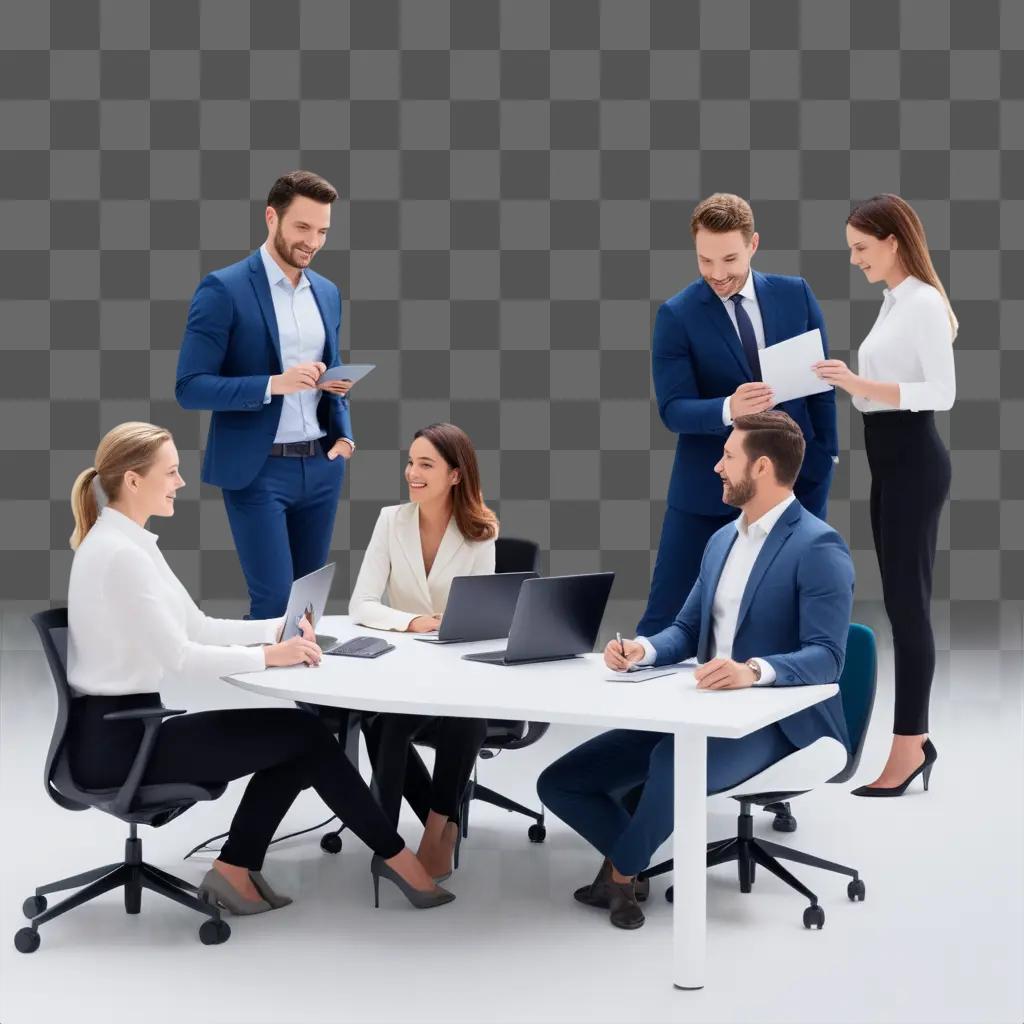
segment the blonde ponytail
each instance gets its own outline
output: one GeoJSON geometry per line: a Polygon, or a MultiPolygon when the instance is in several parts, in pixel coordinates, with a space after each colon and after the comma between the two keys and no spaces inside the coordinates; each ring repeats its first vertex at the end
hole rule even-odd
{"type": "Polygon", "coordinates": [[[82,471],[75,480],[71,492],[71,504],[76,527],[69,540],[71,549],[76,551],[99,517],[99,508],[94,484],[98,480],[108,502],[116,500],[120,492],[125,473],[131,470],[143,476],[152,465],[161,446],[173,437],[167,429],[143,422],[126,422],[115,427],[104,436],[97,448],[94,465],[82,471]]]}

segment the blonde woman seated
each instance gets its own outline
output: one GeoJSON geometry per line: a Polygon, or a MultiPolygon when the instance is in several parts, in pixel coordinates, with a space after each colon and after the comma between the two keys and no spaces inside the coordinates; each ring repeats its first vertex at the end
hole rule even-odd
{"type": "MultiPolygon", "coordinates": [[[[200,678],[215,688],[223,675],[294,665],[318,666],[322,655],[308,622],[302,620],[303,635],[280,642],[283,619],[243,621],[212,618],[202,614],[161,554],[156,535],[144,528],[150,517],[173,517],[176,492],[184,486],[171,433],[150,423],[122,423],[101,439],[93,465],[78,476],[71,493],[75,527],[70,546],[75,550],[68,591],[68,679],[76,694],[70,713],[68,750],[72,773],[81,786],[98,789],[121,786],[127,776],[142,737],[142,722],[106,718],[112,711],[161,705],[160,691],[185,677],[200,678]],[[100,514],[93,488],[97,481],[109,502],[100,514]]],[[[221,783],[251,775],[233,819],[226,844],[200,887],[207,895],[236,914],[257,914],[292,902],[274,892],[261,873],[265,852],[276,829],[301,789],[312,786],[328,806],[375,853],[370,867],[377,887],[381,876],[391,879],[417,908],[438,906],[455,898],[435,884],[383,813],[353,765],[320,719],[298,708],[247,708],[184,714],[162,723],[142,784],[182,782],[221,783]]]]}
{"type": "MultiPolygon", "coordinates": [[[[454,576],[494,573],[498,520],[482,499],[476,453],[468,436],[453,424],[439,423],[418,430],[411,445],[405,473],[410,502],[381,510],[350,599],[350,615],[355,622],[374,628],[419,633],[437,631],[454,576]]],[[[390,714],[377,715],[367,725],[367,741],[382,807],[391,822],[397,825],[413,740],[429,737],[437,752],[432,780],[409,779],[419,792],[406,791],[412,804],[426,804],[425,829],[416,855],[436,881],[450,876],[462,798],[487,730],[486,720],[390,714]]]]}

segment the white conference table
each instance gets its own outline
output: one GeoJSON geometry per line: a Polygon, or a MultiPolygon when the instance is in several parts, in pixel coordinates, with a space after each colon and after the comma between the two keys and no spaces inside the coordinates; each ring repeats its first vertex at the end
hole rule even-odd
{"type": "Polygon", "coordinates": [[[680,989],[700,989],[704,982],[706,943],[706,754],[708,737],[738,738],[838,693],[836,685],[746,689],[741,691],[698,691],[691,667],[681,666],[676,673],[640,683],[604,681],[609,674],[599,653],[569,660],[511,666],[500,666],[463,661],[463,653],[501,648],[503,640],[441,646],[419,642],[410,634],[375,631],[352,623],[347,616],[324,616],[317,630],[343,639],[370,634],[385,636],[397,649],[373,660],[326,656],[317,670],[303,666],[226,676],[228,682],[261,695],[367,711],[523,720],[607,728],[626,728],[674,734],[674,822],[673,983],[680,989]]]}

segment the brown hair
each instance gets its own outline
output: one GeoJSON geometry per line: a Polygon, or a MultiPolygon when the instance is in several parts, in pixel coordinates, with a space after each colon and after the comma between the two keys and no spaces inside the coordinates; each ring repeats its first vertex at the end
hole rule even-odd
{"type": "Polygon", "coordinates": [[[459,471],[459,481],[453,486],[453,507],[455,520],[461,534],[468,540],[479,541],[491,539],[497,536],[499,524],[494,512],[485,505],[482,495],[478,462],[474,447],[468,435],[458,427],[450,423],[434,423],[415,432],[414,440],[422,437],[430,442],[449,466],[459,471]]]}
{"type": "Polygon", "coordinates": [[[742,233],[745,243],[749,244],[755,231],[753,214],[749,203],[740,196],[728,193],[716,193],[701,201],[694,209],[690,224],[692,236],[696,237],[698,230],[702,228],[714,233],[723,233],[738,230],[742,233]]]}
{"type": "Polygon", "coordinates": [[[278,178],[269,191],[266,205],[274,208],[279,218],[282,216],[296,195],[302,196],[321,203],[332,204],[338,199],[338,192],[326,179],[312,172],[303,170],[295,170],[278,178]]]}
{"type": "Polygon", "coordinates": [[[744,432],[742,440],[744,451],[752,461],[763,456],[771,461],[777,482],[782,486],[791,487],[796,480],[802,464],[805,448],[805,440],[799,426],[787,413],[776,410],[740,416],[734,419],[733,428],[744,432]]]}
{"type": "Polygon", "coordinates": [[[71,549],[76,550],[97,520],[99,511],[93,484],[97,477],[108,502],[116,500],[119,495],[125,473],[131,470],[143,476],[152,465],[160,446],[173,437],[167,429],[142,422],[126,422],[115,427],[104,436],[96,451],[94,465],[82,471],[75,480],[70,494],[75,527],[70,539],[71,549]]]}
{"type": "Polygon", "coordinates": [[[915,210],[899,195],[883,193],[861,202],[852,210],[846,222],[850,226],[879,240],[894,236],[898,242],[897,259],[907,273],[933,286],[945,301],[954,339],[958,330],[958,321],[952,309],[948,296],[932,262],[923,225],[915,210]]]}

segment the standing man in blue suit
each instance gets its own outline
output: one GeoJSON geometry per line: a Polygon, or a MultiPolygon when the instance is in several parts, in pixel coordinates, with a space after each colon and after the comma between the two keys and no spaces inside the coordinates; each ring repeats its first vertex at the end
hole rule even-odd
{"type": "Polygon", "coordinates": [[[222,489],[228,518],[249,591],[251,618],[272,618],[284,613],[292,580],[322,566],[327,559],[346,462],[355,450],[346,395],[349,382],[317,383],[327,369],[339,365],[341,295],[338,286],[307,268],[326,240],[336,189],[324,179],[308,171],[294,171],[278,179],[269,192],[265,214],[268,231],[267,242],[244,260],[205,276],[192,299],[177,369],[176,397],[183,408],[213,410],[201,480],[222,489]]]}
{"type": "MultiPolygon", "coordinates": [[[[750,269],[759,241],[749,203],[737,195],[717,193],[702,201],[692,214],[691,225],[701,278],[660,306],[654,327],[652,369],[661,420],[678,437],[660,543],[647,606],[637,630],[644,635],[658,632],[672,621],[692,587],[707,540],[737,513],[724,504],[712,471],[734,418],[773,408],[771,389],[762,382],[758,352],[765,347],[818,327],[827,354],[827,339],[821,310],[806,281],[798,277],[761,274],[750,269]]],[[[797,499],[809,512],[825,520],[828,493],[838,452],[835,397],[832,390],[780,405],[799,426],[807,443],[803,467],[794,488],[797,499]]]]}
{"type": "MultiPolygon", "coordinates": [[[[717,466],[723,500],[741,511],[739,519],[720,528],[707,544],[696,581],[674,623],[649,638],[609,642],[604,654],[607,666],[621,672],[633,665],[669,665],[695,656],[701,664],[695,673],[699,689],[716,690],[834,683],[842,673],[853,598],[854,570],[846,544],[834,529],[804,509],[793,494],[805,449],[804,436],[792,418],[777,410],[736,418],[717,466]]],[[[636,898],[645,900],[650,882],[638,886],[634,878],[673,831],[673,736],[644,731],[613,730],[581,745],[544,770],[537,784],[542,802],[605,855],[594,882],[575,891],[578,902],[609,909],[613,926],[638,928],[645,920],[636,898]],[[643,791],[634,809],[628,811],[621,796],[639,786],[643,791]]],[[[738,739],[710,738],[707,755],[707,792],[726,790],[822,737],[833,737],[849,749],[849,737],[839,694],[738,739]]]]}

